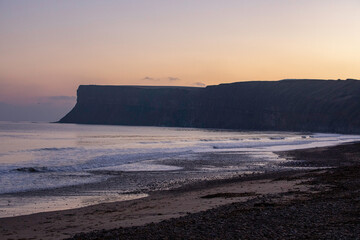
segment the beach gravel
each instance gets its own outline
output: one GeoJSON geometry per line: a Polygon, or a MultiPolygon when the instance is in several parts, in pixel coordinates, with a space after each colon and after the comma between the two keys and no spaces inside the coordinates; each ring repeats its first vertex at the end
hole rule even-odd
{"type": "Polygon", "coordinates": [[[316,193],[287,201],[281,201],[285,196],[278,194],[255,198],[244,203],[235,203],[178,218],[136,227],[131,227],[77,234],[72,239],[201,239],[360,239],[360,166],[352,166],[328,170],[314,178],[310,184],[317,186],[321,184],[328,187],[316,193]]]}
{"type": "Polygon", "coordinates": [[[300,163],[317,167],[331,167],[324,170],[319,169],[309,172],[304,178],[307,184],[311,184],[313,192],[291,192],[279,194],[271,194],[257,197],[246,202],[237,202],[201,212],[191,214],[178,218],[166,220],[158,223],[153,223],[142,226],[113,229],[76,234],[71,240],[88,239],[360,239],[360,143],[341,145],[328,148],[319,148],[304,150],[297,150],[278,153],[289,158],[288,164],[293,165],[300,163]]]}

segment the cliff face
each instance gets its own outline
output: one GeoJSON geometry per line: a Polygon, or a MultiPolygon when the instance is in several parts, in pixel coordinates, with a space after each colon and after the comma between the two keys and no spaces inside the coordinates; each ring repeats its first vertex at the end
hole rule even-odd
{"type": "Polygon", "coordinates": [[[281,81],[255,82],[243,82],[210,86],[203,88],[116,86],[80,86],[78,90],[78,98],[76,106],[59,122],[66,123],[107,124],[157,126],[166,126],[212,128],[219,128],[249,130],[273,130],[354,133],[360,133],[360,81],[356,80],[335,81],[331,80],[283,80],[281,81]]]}

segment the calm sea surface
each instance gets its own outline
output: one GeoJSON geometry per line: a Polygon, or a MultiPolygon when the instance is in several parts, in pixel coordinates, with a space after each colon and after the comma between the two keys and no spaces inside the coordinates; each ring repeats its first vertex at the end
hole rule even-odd
{"type": "Polygon", "coordinates": [[[24,210],[34,199],[51,197],[52,207],[47,206],[51,210],[57,209],[58,203],[75,196],[78,202],[76,206],[83,206],[86,201],[90,204],[105,201],[104,196],[112,200],[126,199],[140,197],[150,191],[177,187],[190,181],[228,177],[235,175],[272,170],[280,170],[285,168],[280,164],[287,160],[278,158],[274,151],[325,146],[360,140],[360,136],[350,135],[277,132],[246,132],[177,128],[86,125],[65,124],[0,122],[0,216],[17,215],[30,212],[24,210]],[[96,196],[97,200],[87,199],[96,196]],[[22,211],[20,205],[24,205],[22,211]]]}

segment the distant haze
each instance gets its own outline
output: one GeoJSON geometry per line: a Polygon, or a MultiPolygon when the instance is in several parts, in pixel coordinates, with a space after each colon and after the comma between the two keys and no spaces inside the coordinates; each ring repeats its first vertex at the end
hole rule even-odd
{"type": "Polygon", "coordinates": [[[65,115],[74,106],[76,101],[76,97],[60,96],[55,96],[46,98],[39,99],[37,103],[23,104],[11,104],[0,102],[0,121],[29,121],[52,122],[57,121],[65,115]]]}
{"type": "Polygon", "coordinates": [[[180,1],[140,0],[104,1],[40,0],[24,1],[0,0],[0,115],[2,119],[8,117],[4,112],[8,105],[16,106],[19,110],[19,119],[26,119],[22,116],[26,111],[24,106],[31,110],[27,115],[33,120],[48,110],[49,120],[54,118],[51,111],[68,108],[71,104],[55,105],[42,103],[38,105],[39,100],[51,96],[75,96],[77,87],[81,84],[201,86],[248,80],[272,80],[288,78],[308,78],[331,79],[360,78],[360,0],[306,0],[300,1],[278,0],[273,1],[263,0],[199,0],[195,1],[185,0],[180,1]]]}

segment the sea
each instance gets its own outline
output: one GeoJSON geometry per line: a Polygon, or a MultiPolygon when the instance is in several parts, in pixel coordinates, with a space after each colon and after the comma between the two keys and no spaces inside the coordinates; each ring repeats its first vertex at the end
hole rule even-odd
{"type": "Polygon", "coordinates": [[[153,191],[173,189],[201,181],[205,181],[273,171],[281,171],[290,169],[285,160],[273,152],[336,145],[360,140],[360,136],[354,135],[288,132],[253,132],[228,130],[158,127],[91,125],[21,122],[0,122],[0,217],[7,217],[87,206],[100,203],[127,200],[145,197],[153,191]]]}

